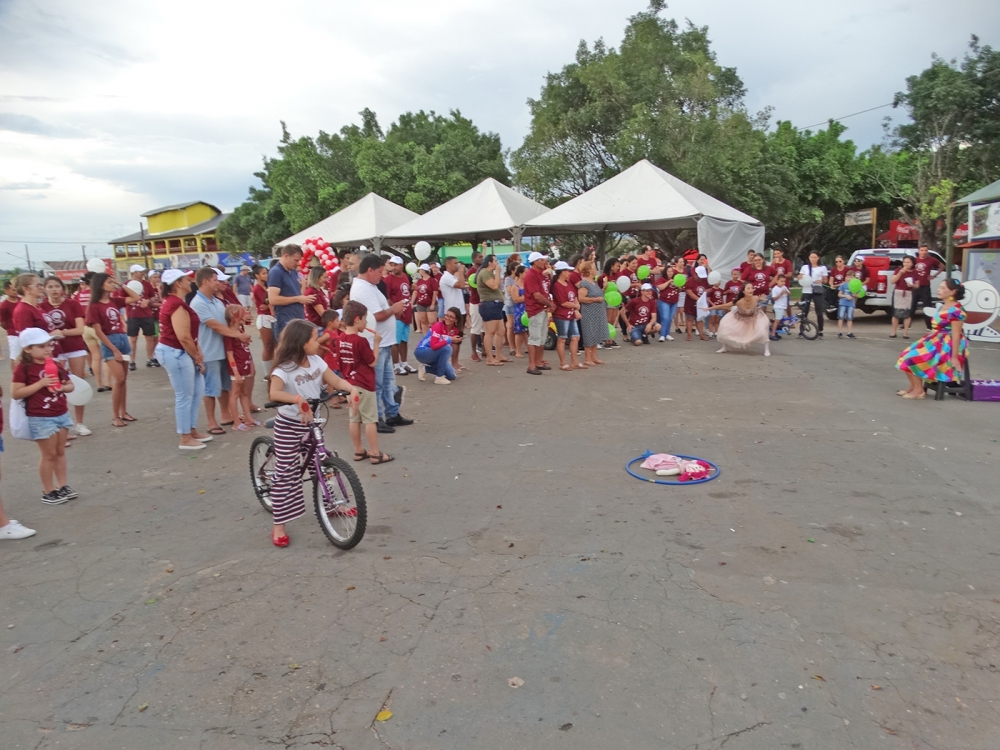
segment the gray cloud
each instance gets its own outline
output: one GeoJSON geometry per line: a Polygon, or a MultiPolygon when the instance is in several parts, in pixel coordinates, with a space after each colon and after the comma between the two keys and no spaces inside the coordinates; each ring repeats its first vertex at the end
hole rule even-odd
{"type": "Polygon", "coordinates": [[[0,190],[11,191],[31,191],[44,190],[50,188],[52,183],[44,182],[16,182],[12,183],[0,184],[0,190]]]}
{"type": "Polygon", "coordinates": [[[78,137],[82,134],[79,128],[67,125],[50,123],[29,115],[10,112],[0,112],[0,130],[4,130],[34,135],[56,138],[69,138],[78,137]]]}

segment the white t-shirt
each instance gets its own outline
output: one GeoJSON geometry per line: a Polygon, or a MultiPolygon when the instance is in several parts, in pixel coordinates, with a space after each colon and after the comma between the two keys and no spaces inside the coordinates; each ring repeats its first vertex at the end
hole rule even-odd
{"type": "Polygon", "coordinates": [[[439,287],[444,303],[446,312],[450,307],[455,307],[465,314],[466,308],[463,293],[461,288],[456,288],[455,284],[458,280],[456,276],[449,272],[445,271],[442,275],[439,287]]]}
{"type": "MultiPolygon", "coordinates": [[[[284,385],[284,391],[293,396],[298,395],[306,399],[315,399],[320,398],[324,372],[329,368],[325,361],[317,355],[308,356],[306,367],[297,366],[290,370],[280,367],[274,368],[273,375],[279,377],[284,385]]],[[[278,408],[278,413],[290,419],[297,419],[300,413],[301,406],[293,404],[284,404],[278,408]]]]}
{"type": "MultiPolygon", "coordinates": [[[[375,313],[387,310],[391,307],[385,296],[376,286],[357,276],[352,282],[349,296],[351,300],[358,301],[368,309],[368,322],[370,327],[375,313]]],[[[375,330],[381,335],[380,348],[396,344],[396,319],[394,315],[380,322],[375,320],[375,330]]],[[[371,346],[374,342],[374,334],[363,331],[359,334],[367,339],[371,346]]]]}
{"type": "Polygon", "coordinates": [[[783,309],[787,309],[789,304],[789,292],[787,287],[775,285],[771,291],[771,295],[773,302],[773,306],[775,310],[783,309]]]}
{"type": "Polygon", "coordinates": [[[813,286],[822,284],[823,279],[829,275],[829,271],[825,265],[819,265],[814,268],[809,264],[801,266],[800,275],[804,275],[806,278],[800,281],[804,293],[809,294],[813,293],[813,286]]]}

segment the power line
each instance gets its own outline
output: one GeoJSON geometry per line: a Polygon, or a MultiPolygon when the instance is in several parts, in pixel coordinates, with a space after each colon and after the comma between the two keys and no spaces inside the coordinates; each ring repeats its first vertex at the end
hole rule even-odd
{"type": "MultiPolygon", "coordinates": [[[[857,112],[838,118],[830,118],[836,121],[838,121],[883,108],[893,106],[893,103],[888,103],[857,112]]],[[[830,120],[826,120],[822,122],[800,128],[797,129],[806,129],[827,124],[830,120]]]]}
{"type": "Polygon", "coordinates": [[[0,239],[0,243],[17,244],[33,243],[50,244],[69,244],[73,245],[88,244],[112,244],[105,240],[75,240],[71,241],[61,240],[29,239],[0,239]]]}

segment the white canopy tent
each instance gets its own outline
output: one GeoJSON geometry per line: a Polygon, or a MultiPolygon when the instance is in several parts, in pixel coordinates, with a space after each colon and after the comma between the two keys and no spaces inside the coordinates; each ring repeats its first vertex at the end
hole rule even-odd
{"type": "Polygon", "coordinates": [[[354,247],[369,242],[377,252],[380,247],[383,237],[393,229],[420,216],[416,213],[394,203],[374,193],[369,193],[359,200],[315,224],[278,243],[277,247],[292,244],[300,244],[306,239],[312,237],[320,237],[333,246],[344,247],[354,247]]]}
{"type": "Polygon", "coordinates": [[[697,228],[699,249],[706,254],[712,267],[725,270],[740,264],[749,248],[763,252],[765,228],[760,221],[687,184],[644,159],[628,169],[585,193],[528,222],[524,229],[524,235],[539,235],[610,231],[624,233],[689,228],[697,228]]]}
{"type": "Polygon", "coordinates": [[[385,241],[395,245],[410,244],[419,240],[435,241],[462,240],[477,242],[483,240],[513,238],[516,246],[520,244],[521,228],[526,222],[548,211],[546,207],[520,194],[492,178],[487,178],[476,186],[392,231],[385,236],[385,241]]]}

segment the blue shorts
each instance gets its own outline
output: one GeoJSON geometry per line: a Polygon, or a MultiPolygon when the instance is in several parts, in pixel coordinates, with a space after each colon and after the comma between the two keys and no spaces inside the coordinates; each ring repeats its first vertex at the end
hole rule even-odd
{"type": "Polygon", "coordinates": [[[404,343],[409,341],[410,324],[409,324],[397,319],[396,322],[396,339],[397,343],[404,343]]]}
{"type": "Polygon", "coordinates": [[[205,388],[204,395],[207,397],[218,398],[222,392],[231,390],[231,377],[229,372],[229,368],[225,360],[212,360],[204,363],[205,367],[205,388]]]}
{"type": "Polygon", "coordinates": [[[650,325],[648,324],[641,326],[634,326],[631,331],[630,336],[630,340],[634,342],[637,341],[641,341],[643,337],[647,335],[647,329],[650,325]]]}
{"type": "Polygon", "coordinates": [[[1,455],[4,451],[4,447],[3,440],[2,436],[0,436],[0,453],[1,455]]]}
{"type": "Polygon", "coordinates": [[[710,310],[709,313],[709,317],[715,317],[722,318],[727,313],[722,310],[710,310]]]}
{"type": "Polygon", "coordinates": [[[578,338],[580,335],[578,320],[567,320],[558,318],[554,318],[557,330],[557,335],[559,339],[578,338]]]}
{"type": "Polygon", "coordinates": [[[62,415],[53,417],[39,417],[27,416],[32,441],[33,440],[45,440],[58,432],[62,429],[68,429],[72,427],[74,423],[67,413],[62,415]]]}
{"type": "MultiPolygon", "coordinates": [[[[131,350],[128,338],[125,333],[112,333],[107,335],[107,339],[124,355],[131,355],[131,350]]],[[[101,341],[100,346],[102,361],[111,360],[115,358],[111,350],[101,341]]]]}
{"type": "Polygon", "coordinates": [[[855,308],[854,306],[840,305],[838,308],[838,320],[853,320],[855,308]]]}

